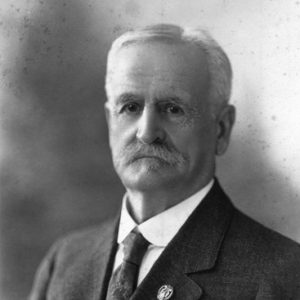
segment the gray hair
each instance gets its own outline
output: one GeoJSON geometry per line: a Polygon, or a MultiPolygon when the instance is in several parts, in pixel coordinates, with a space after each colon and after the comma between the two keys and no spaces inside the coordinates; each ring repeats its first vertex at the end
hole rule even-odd
{"type": "Polygon", "coordinates": [[[209,72],[209,80],[210,86],[208,95],[211,102],[215,106],[221,107],[229,102],[231,92],[232,76],[232,70],[230,62],[225,52],[215,40],[211,36],[207,31],[199,28],[183,28],[177,25],[165,24],[158,24],[141,28],[141,29],[129,31],[120,36],[114,41],[108,54],[107,65],[107,73],[105,87],[108,95],[109,77],[108,75],[114,58],[120,49],[134,43],[140,43],[152,41],[161,41],[166,43],[171,42],[178,42],[191,44],[199,48],[205,53],[209,72]]]}

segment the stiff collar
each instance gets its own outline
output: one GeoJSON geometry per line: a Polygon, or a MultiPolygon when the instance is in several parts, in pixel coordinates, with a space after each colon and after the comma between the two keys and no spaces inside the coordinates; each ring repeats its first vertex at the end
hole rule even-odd
{"type": "Polygon", "coordinates": [[[140,233],[152,244],[159,247],[166,247],[167,245],[173,238],[191,214],[209,192],[213,185],[215,179],[212,179],[206,186],[185,200],[138,225],[132,218],[129,213],[126,206],[127,194],[124,195],[123,200],[118,233],[118,244],[121,244],[128,234],[136,227],[137,227],[140,233]]]}

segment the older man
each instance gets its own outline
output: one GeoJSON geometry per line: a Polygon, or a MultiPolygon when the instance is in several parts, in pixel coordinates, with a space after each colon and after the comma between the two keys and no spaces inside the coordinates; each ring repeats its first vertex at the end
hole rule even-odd
{"type": "Polygon", "coordinates": [[[100,227],[73,234],[57,242],[49,252],[38,271],[30,299],[68,300],[83,299],[103,300],[122,299],[160,299],[300,299],[300,247],[294,242],[258,224],[234,208],[215,178],[215,156],[223,154],[227,149],[235,115],[234,107],[228,103],[230,96],[232,72],[229,60],[223,50],[206,32],[199,30],[186,30],[174,25],[156,25],[126,33],[114,42],[108,56],[106,84],[107,100],[105,104],[114,167],[126,189],[120,216],[114,221],[109,221],[100,227]]]}

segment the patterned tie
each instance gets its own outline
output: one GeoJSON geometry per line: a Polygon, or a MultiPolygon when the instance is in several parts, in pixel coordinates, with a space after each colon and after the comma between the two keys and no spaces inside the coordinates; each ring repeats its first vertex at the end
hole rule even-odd
{"type": "Polygon", "coordinates": [[[106,300],[126,300],[130,298],[134,291],[137,285],[138,274],[140,265],[143,257],[148,247],[149,243],[139,232],[134,229],[133,231],[128,234],[123,243],[124,245],[124,256],[122,264],[116,269],[111,278],[109,283],[107,295],[106,300]]]}

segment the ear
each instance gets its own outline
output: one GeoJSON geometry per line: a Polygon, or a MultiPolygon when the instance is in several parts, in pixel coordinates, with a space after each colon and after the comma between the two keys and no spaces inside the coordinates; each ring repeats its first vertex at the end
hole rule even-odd
{"type": "Polygon", "coordinates": [[[230,139],[231,133],[235,120],[235,107],[231,105],[226,105],[222,110],[218,117],[217,124],[217,130],[216,151],[215,155],[221,155],[225,153],[228,147],[230,139]]]}

